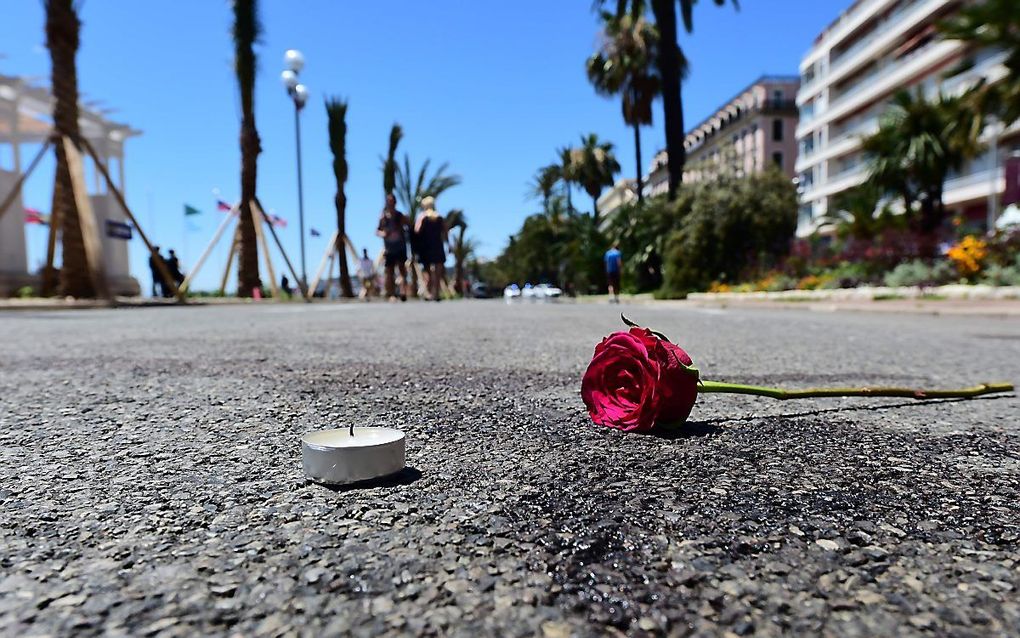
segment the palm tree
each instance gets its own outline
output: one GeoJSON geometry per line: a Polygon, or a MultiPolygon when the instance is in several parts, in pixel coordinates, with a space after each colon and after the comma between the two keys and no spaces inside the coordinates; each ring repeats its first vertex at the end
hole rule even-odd
{"type": "Polygon", "coordinates": [[[383,161],[383,186],[385,195],[391,195],[396,187],[396,177],[398,166],[395,157],[397,147],[403,135],[401,125],[394,123],[390,132],[387,156],[383,161]]]}
{"type": "Polygon", "coordinates": [[[548,209],[550,200],[555,190],[556,186],[561,180],[563,171],[560,164],[550,164],[539,169],[532,181],[530,188],[530,195],[536,197],[541,197],[543,204],[543,210],[548,209]]]}
{"type": "MultiPolygon", "coordinates": [[[[427,159],[417,173],[417,178],[412,170],[409,156],[405,153],[403,166],[397,166],[396,181],[397,198],[405,208],[410,226],[413,230],[422,200],[427,196],[438,198],[443,192],[460,184],[462,178],[457,174],[447,175],[448,163],[442,164],[429,178],[428,171],[431,160],[427,159]]],[[[411,282],[411,295],[417,295],[418,283],[417,270],[413,266],[410,270],[411,282]]],[[[416,252],[416,244],[412,234],[411,249],[412,266],[416,252]]]]}
{"type": "Polygon", "coordinates": [[[837,226],[838,232],[862,240],[872,240],[880,231],[885,220],[884,216],[876,214],[884,191],[877,180],[869,180],[857,186],[844,191],[833,198],[828,214],[819,220],[821,224],[833,224],[837,226]]]}
{"type": "Polygon", "coordinates": [[[563,183],[565,190],[567,209],[572,212],[574,209],[572,203],[572,184],[578,183],[579,171],[579,167],[577,163],[577,155],[574,149],[570,147],[563,147],[557,151],[560,158],[559,171],[559,179],[563,183]]]}
{"type": "Polygon", "coordinates": [[[427,159],[416,174],[418,178],[414,179],[409,156],[405,154],[403,166],[398,166],[396,175],[397,197],[405,208],[411,225],[413,226],[422,201],[427,195],[437,199],[443,192],[460,184],[462,178],[457,174],[447,175],[448,163],[442,164],[429,178],[428,171],[431,160],[427,159]]]}
{"type": "MultiPolygon", "coordinates": [[[[927,100],[920,85],[913,93],[906,90],[899,91],[879,119],[879,131],[863,140],[864,151],[869,154],[869,177],[877,183],[903,194],[906,209],[909,214],[914,200],[920,202],[920,216],[916,224],[918,232],[933,239],[946,217],[942,199],[945,177],[953,170],[960,170],[965,162],[980,153],[974,114],[961,97],[940,95],[934,100],[927,100]]],[[[929,250],[934,250],[934,241],[929,241],[929,250]]]]}
{"type": "MultiPolygon", "coordinates": [[[[76,56],[79,45],[80,22],[74,0],[46,0],[46,39],[51,58],[51,79],[54,102],[53,121],[58,134],[67,136],[77,145],[80,140],[76,56]]],[[[61,294],[77,297],[95,297],[96,291],[89,271],[78,211],[71,184],[71,177],[63,144],[59,141],[54,145],[56,157],[56,172],[54,185],[52,213],[61,220],[62,255],[60,282],[61,294]]],[[[43,286],[45,294],[51,294],[56,286],[56,272],[48,271],[43,273],[43,286]]],[[[57,229],[53,227],[50,232],[55,233],[57,229]]]]}
{"type": "Polygon", "coordinates": [[[661,90],[661,80],[654,65],[658,44],[658,31],[644,18],[644,7],[640,4],[634,4],[631,12],[620,15],[602,11],[601,17],[604,24],[603,39],[600,50],[591,56],[586,63],[587,74],[597,93],[608,96],[622,95],[623,120],[634,129],[636,165],[636,177],[638,204],[643,204],[640,126],[652,124],[652,103],[661,90]]]}
{"type": "Polygon", "coordinates": [[[597,207],[597,200],[604,187],[614,185],[614,175],[620,171],[620,166],[613,153],[613,144],[609,142],[601,142],[595,133],[586,136],[582,136],[582,144],[580,148],[574,149],[572,156],[572,166],[577,166],[577,179],[579,183],[593,201],[593,217],[597,226],[599,214],[597,207]]]}
{"type": "Polygon", "coordinates": [[[453,209],[446,214],[445,221],[449,236],[451,240],[450,251],[455,259],[454,280],[454,287],[457,294],[463,295],[464,277],[464,265],[473,252],[474,248],[473,241],[465,239],[465,233],[468,225],[466,217],[461,209],[453,209]],[[448,232],[455,229],[459,232],[455,235],[448,232]]]}
{"type": "MultiPolygon", "coordinates": [[[[681,181],[686,157],[686,153],[683,143],[685,135],[681,86],[682,71],[687,61],[678,43],[677,20],[677,6],[679,5],[681,19],[686,32],[691,33],[693,29],[693,9],[698,0],[617,0],[617,15],[623,15],[629,7],[632,14],[638,14],[650,1],[660,39],[657,49],[656,64],[661,79],[669,179],[668,184],[669,200],[675,199],[677,189],[681,181]]],[[[716,6],[724,6],[728,0],[711,0],[716,6]]],[[[739,0],[731,0],[734,6],[739,9],[739,0]]],[[[597,0],[601,4],[610,0],[597,0]]]]}
{"type": "MultiPolygon", "coordinates": [[[[1020,118],[1020,20],[1016,0],[987,0],[967,4],[938,26],[946,38],[963,41],[973,45],[973,50],[985,49],[1002,50],[1007,54],[1003,64],[1007,70],[1000,80],[990,83],[982,82],[972,96],[981,113],[997,116],[1007,127],[1020,118]]],[[[956,71],[961,71],[974,63],[966,57],[963,64],[956,71]]]]}
{"type": "Polygon", "coordinates": [[[241,165],[241,194],[239,228],[238,279],[238,295],[242,297],[251,296],[254,289],[261,286],[259,274],[256,234],[251,209],[251,205],[256,196],[257,172],[257,158],[261,150],[260,139],[255,125],[254,102],[254,92],[257,62],[253,46],[258,41],[261,31],[257,10],[257,0],[233,0],[234,23],[233,28],[233,37],[235,49],[235,71],[239,85],[242,116],[240,135],[241,165]]]}
{"type": "Polygon", "coordinates": [[[346,253],[345,211],[347,202],[344,188],[348,175],[348,165],[346,159],[346,137],[347,133],[346,116],[348,103],[338,98],[326,99],[325,106],[328,118],[329,143],[333,158],[333,169],[337,186],[335,200],[338,232],[336,242],[339,263],[341,295],[346,298],[354,298],[349,274],[346,253]]]}

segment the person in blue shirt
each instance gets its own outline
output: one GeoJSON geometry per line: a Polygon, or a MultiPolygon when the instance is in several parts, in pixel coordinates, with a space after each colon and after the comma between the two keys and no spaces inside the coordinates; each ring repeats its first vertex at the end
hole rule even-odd
{"type": "Polygon", "coordinates": [[[622,255],[618,247],[618,244],[614,242],[611,248],[604,254],[605,267],[608,285],[608,292],[612,298],[611,302],[619,303],[619,299],[620,279],[622,267],[622,255]]]}

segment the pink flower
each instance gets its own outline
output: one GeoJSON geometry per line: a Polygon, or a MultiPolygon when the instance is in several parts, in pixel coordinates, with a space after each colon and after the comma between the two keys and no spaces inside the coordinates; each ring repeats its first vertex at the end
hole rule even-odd
{"type": "Polygon", "coordinates": [[[613,333],[596,346],[594,355],[582,380],[581,395],[592,419],[596,424],[628,431],[647,431],[652,429],[657,421],[679,423],[686,420],[697,398],[697,372],[692,369],[692,360],[686,352],[674,344],[661,339],[647,329],[635,327],[628,332],[613,333]]]}
{"type": "Polygon", "coordinates": [[[581,394],[591,417],[596,424],[617,428],[626,431],[647,431],[653,427],[658,414],[661,399],[658,386],[661,369],[660,361],[665,357],[661,344],[653,336],[649,339],[645,337],[646,330],[633,328],[628,332],[616,332],[607,337],[596,346],[593,358],[582,380],[581,394]]]}

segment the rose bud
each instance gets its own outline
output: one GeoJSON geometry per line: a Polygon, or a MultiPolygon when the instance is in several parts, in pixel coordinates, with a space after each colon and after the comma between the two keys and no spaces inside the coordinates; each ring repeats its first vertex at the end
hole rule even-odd
{"type": "Polygon", "coordinates": [[[658,418],[662,395],[660,388],[661,363],[668,358],[661,342],[646,330],[635,328],[628,332],[616,332],[607,337],[596,346],[594,355],[583,377],[581,395],[593,421],[597,424],[627,431],[646,431],[651,429],[658,418]]]}

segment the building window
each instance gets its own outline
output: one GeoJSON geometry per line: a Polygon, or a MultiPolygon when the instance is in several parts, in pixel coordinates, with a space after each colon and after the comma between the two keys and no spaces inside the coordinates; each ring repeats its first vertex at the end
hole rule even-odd
{"type": "Polygon", "coordinates": [[[772,155],[773,162],[781,169],[783,168],[783,154],[780,152],[774,152],[772,155]]]}
{"type": "Polygon", "coordinates": [[[773,100],[778,103],[782,101],[783,99],[783,92],[781,89],[777,89],[773,91],[773,100]]]}
{"type": "Polygon", "coordinates": [[[783,119],[774,119],[772,129],[772,137],[773,141],[783,141],[783,119]]]}

